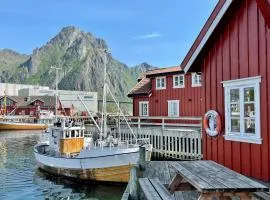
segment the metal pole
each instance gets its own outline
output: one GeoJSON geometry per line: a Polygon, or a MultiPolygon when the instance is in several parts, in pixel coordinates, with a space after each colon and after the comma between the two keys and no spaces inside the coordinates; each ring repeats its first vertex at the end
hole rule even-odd
{"type": "Polygon", "coordinates": [[[58,101],[57,103],[58,91],[58,70],[61,70],[63,68],[59,68],[57,67],[51,66],[51,69],[54,69],[56,71],[55,84],[56,93],[55,96],[55,115],[57,115],[57,105],[58,101]]]}
{"type": "Polygon", "coordinates": [[[107,101],[106,103],[107,99],[107,89],[106,85],[107,71],[107,65],[106,50],[103,52],[104,60],[104,84],[103,93],[104,109],[103,107],[104,111],[104,124],[103,122],[104,128],[104,136],[106,136],[107,132],[107,109],[106,111],[107,107],[106,109],[107,103],[106,105],[107,101]]]}

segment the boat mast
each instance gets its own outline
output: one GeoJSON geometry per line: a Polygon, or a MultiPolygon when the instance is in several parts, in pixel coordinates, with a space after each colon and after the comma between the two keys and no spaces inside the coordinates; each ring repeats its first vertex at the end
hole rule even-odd
{"type": "Polygon", "coordinates": [[[57,99],[58,95],[58,70],[61,70],[62,68],[51,66],[51,69],[54,69],[56,71],[55,84],[55,91],[56,89],[55,98],[55,117],[57,114],[57,103],[58,97],[57,99]]]}
{"type": "MultiPolygon", "coordinates": [[[[105,49],[103,49],[101,50],[103,55],[104,69],[104,78],[103,95],[103,101],[102,114],[103,132],[104,136],[106,136],[107,130],[107,111],[106,109],[107,105],[106,107],[107,101],[107,87],[106,83],[107,77],[107,60],[106,53],[109,52],[105,49]]],[[[102,131],[101,132],[100,138],[101,137],[100,139],[102,139],[102,131]]]]}
{"type": "Polygon", "coordinates": [[[6,114],[6,90],[4,90],[4,100],[3,105],[4,103],[3,112],[4,117],[6,114]]]}

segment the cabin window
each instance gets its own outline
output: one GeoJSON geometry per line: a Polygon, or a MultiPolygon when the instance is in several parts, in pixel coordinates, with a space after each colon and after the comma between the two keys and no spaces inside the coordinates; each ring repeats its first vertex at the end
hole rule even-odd
{"type": "Polygon", "coordinates": [[[147,101],[142,101],[140,102],[139,103],[139,115],[142,116],[149,116],[149,102],[147,101]]]}
{"type": "Polygon", "coordinates": [[[168,103],[168,116],[171,117],[179,117],[179,100],[169,100],[168,103]]]}
{"type": "Polygon", "coordinates": [[[75,136],[75,130],[71,130],[71,137],[74,138],[75,136]]]}
{"type": "Polygon", "coordinates": [[[80,135],[81,135],[82,138],[84,134],[83,135],[84,131],[85,130],[82,130],[80,135]]]}
{"type": "Polygon", "coordinates": [[[185,81],[184,77],[185,79],[184,75],[176,75],[174,76],[173,77],[173,88],[184,88],[185,86],[185,81]]]}
{"type": "Polygon", "coordinates": [[[261,76],[246,78],[242,79],[226,81],[223,82],[225,101],[225,139],[230,140],[244,142],[260,144],[262,143],[260,131],[260,88],[261,76]]]}
{"type": "Polygon", "coordinates": [[[200,87],[201,85],[201,75],[196,73],[192,73],[192,87],[200,87]]]}
{"type": "Polygon", "coordinates": [[[156,89],[166,89],[166,77],[157,77],[156,80],[156,89]]]}
{"type": "Polygon", "coordinates": [[[69,138],[69,132],[67,131],[65,131],[65,138],[69,138]]]}

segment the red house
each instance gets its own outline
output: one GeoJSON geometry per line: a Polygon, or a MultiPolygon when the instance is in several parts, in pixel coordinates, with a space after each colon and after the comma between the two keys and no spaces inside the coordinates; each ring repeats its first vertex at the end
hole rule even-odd
{"type": "Polygon", "coordinates": [[[220,133],[215,137],[210,137],[204,130],[203,137],[203,151],[204,159],[213,160],[232,169],[245,175],[268,181],[270,180],[270,0],[220,0],[209,18],[183,61],[181,65],[186,73],[195,72],[202,72],[202,103],[195,105],[202,110],[202,114],[210,110],[215,110],[220,114],[222,126],[220,133]]]}
{"type": "MultiPolygon", "coordinates": [[[[13,96],[7,96],[6,99],[6,113],[8,113],[12,115],[25,115],[36,116],[39,110],[48,110],[55,111],[55,97],[53,96],[33,96],[29,97],[13,96]]],[[[58,99],[57,106],[57,114],[61,114],[69,116],[71,116],[75,114],[75,109],[73,105],[74,104],[66,105],[62,104],[58,99]]],[[[1,112],[0,114],[5,114],[3,113],[4,109],[4,97],[0,97],[0,104],[1,112]]]]}
{"type": "Polygon", "coordinates": [[[171,117],[190,116],[197,116],[201,115],[201,81],[200,74],[194,73],[190,73],[184,74],[184,71],[179,67],[172,67],[168,68],[164,68],[147,71],[137,84],[127,96],[133,98],[133,116],[167,116],[171,117]]]}

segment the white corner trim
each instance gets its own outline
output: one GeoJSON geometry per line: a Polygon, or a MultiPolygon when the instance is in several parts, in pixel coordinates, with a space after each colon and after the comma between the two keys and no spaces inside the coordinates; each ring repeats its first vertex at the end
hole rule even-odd
{"type": "Polygon", "coordinates": [[[250,77],[238,79],[224,81],[220,82],[223,84],[223,87],[233,86],[244,85],[248,84],[252,82],[254,85],[255,80],[258,83],[262,82],[261,81],[261,76],[253,76],[255,77],[250,77]]]}
{"type": "Polygon", "coordinates": [[[224,135],[224,139],[230,141],[234,141],[243,142],[257,144],[262,144],[262,140],[261,138],[249,137],[240,136],[234,135],[224,135]]]}
{"type": "Polygon", "coordinates": [[[211,25],[203,38],[193,54],[192,55],[184,69],[185,73],[187,73],[193,63],[210,37],[216,27],[229,7],[233,1],[234,0],[226,0],[226,1],[216,17],[211,25]]]}

